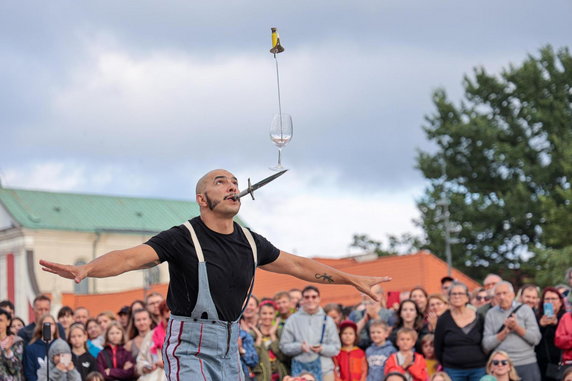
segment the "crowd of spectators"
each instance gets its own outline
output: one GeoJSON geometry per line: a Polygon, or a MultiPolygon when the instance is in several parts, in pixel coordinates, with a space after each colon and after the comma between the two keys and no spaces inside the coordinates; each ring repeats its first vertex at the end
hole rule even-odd
{"type": "MultiPolygon", "coordinates": [[[[364,295],[357,306],[344,306],[333,303],[322,306],[319,288],[315,286],[280,292],[270,298],[259,299],[252,295],[244,310],[240,325],[239,350],[245,380],[270,381],[490,381],[572,381],[572,317],[571,302],[572,268],[566,272],[567,284],[541,289],[530,283],[515,292],[513,285],[492,273],[483,280],[484,287],[473,290],[449,277],[442,278],[441,293],[429,294],[423,287],[415,287],[398,302],[388,306],[382,286],[375,286],[373,291],[378,301],[364,295]]],[[[116,312],[106,311],[93,315],[84,307],[62,307],[54,318],[49,297],[40,294],[33,302],[34,320],[28,324],[14,314],[14,305],[8,300],[0,302],[0,381],[72,380],[128,380],[165,381],[161,351],[170,315],[163,294],[151,293],[143,300],[137,300],[116,312]]]]}

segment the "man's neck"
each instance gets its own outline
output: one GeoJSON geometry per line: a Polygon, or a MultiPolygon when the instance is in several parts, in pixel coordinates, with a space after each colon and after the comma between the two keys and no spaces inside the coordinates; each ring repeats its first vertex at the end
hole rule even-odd
{"type": "Polygon", "coordinates": [[[200,217],[204,224],[211,230],[221,234],[232,234],[234,231],[234,222],[232,218],[222,218],[209,213],[201,213],[200,217]]]}

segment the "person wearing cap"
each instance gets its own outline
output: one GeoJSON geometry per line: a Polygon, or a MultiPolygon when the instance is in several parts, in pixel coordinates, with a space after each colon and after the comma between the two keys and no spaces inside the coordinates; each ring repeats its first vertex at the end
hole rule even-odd
{"type": "Polygon", "coordinates": [[[48,352],[48,361],[42,363],[37,372],[37,380],[47,380],[48,374],[49,372],[49,381],[81,381],[81,377],[72,360],[71,350],[68,344],[63,339],[57,338],[51,345],[48,352]]]}
{"type": "Polygon", "coordinates": [[[118,320],[118,321],[125,331],[127,332],[129,324],[131,314],[131,310],[129,306],[124,306],[117,312],[118,320]]]}
{"type": "Polygon", "coordinates": [[[340,323],[340,339],[342,347],[339,353],[334,357],[335,369],[335,377],[336,381],[365,381],[368,373],[368,367],[365,352],[356,345],[359,339],[357,332],[357,324],[350,320],[346,320],[340,323]]]}

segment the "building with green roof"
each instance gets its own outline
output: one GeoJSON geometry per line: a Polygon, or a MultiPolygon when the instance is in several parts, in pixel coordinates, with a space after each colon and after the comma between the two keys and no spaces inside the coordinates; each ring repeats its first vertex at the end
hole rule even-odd
{"type": "Polygon", "coordinates": [[[193,201],[174,200],[55,192],[0,188],[0,300],[9,299],[15,303],[17,314],[22,314],[29,309],[31,301],[40,293],[51,293],[57,306],[61,292],[90,293],[116,292],[135,288],[148,287],[152,284],[168,281],[168,270],[165,264],[149,270],[134,271],[117,277],[102,279],[87,279],[78,284],[70,280],[54,276],[41,270],[39,259],[68,264],[83,264],[109,251],[138,245],[157,233],[199,215],[199,206],[193,201]]]}

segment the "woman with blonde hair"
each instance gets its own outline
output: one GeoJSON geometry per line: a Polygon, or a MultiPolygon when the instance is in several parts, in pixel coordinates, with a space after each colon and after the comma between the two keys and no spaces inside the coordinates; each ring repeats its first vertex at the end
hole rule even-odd
{"type": "Polygon", "coordinates": [[[514,366],[511,359],[506,352],[502,351],[495,351],[490,357],[487,363],[486,368],[487,374],[494,376],[498,381],[519,381],[520,379],[514,366]]]}
{"type": "Polygon", "coordinates": [[[438,319],[443,313],[449,309],[449,303],[446,297],[441,294],[432,294],[428,296],[427,316],[426,320],[427,320],[428,331],[432,333],[435,331],[438,319]]]}

